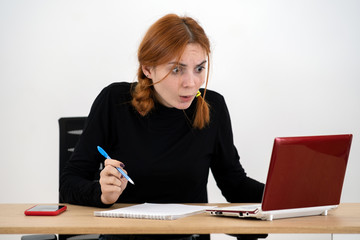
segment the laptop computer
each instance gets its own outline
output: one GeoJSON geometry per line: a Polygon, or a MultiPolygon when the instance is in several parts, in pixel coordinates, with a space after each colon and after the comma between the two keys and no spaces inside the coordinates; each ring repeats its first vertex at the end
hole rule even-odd
{"type": "Polygon", "coordinates": [[[208,209],[207,212],[213,215],[220,216],[230,216],[244,218],[248,217],[269,220],[284,218],[319,215],[326,215],[329,210],[337,207],[340,201],[344,178],[349,155],[352,138],[351,134],[344,135],[307,136],[301,137],[283,137],[275,138],[265,187],[261,204],[251,205],[242,205],[229,207],[208,209]]]}

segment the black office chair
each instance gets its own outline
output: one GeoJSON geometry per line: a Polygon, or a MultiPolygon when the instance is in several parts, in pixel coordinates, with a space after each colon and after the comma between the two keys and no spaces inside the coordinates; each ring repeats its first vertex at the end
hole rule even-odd
{"type": "MultiPolygon", "coordinates": [[[[60,185],[60,177],[68,160],[69,160],[72,154],[80,136],[82,133],[86,119],[86,117],[66,117],[58,119],[59,125],[60,143],[59,146],[59,187],[60,185]]],[[[78,239],[87,240],[99,239],[99,235],[59,235],[59,240],[74,240],[78,239]]],[[[99,166],[99,170],[98,174],[94,177],[94,181],[99,181],[99,174],[103,166],[99,166]]],[[[64,202],[59,195],[59,203],[64,202]]]]}
{"type": "Polygon", "coordinates": [[[268,234],[245,234],[237,235],[239,234],[234,235],[230,234],[230,236],[238,237],[237,238],[237,240],[257,240],[261,238],[261,239],[263,238],[267,238],[268,234]]]}

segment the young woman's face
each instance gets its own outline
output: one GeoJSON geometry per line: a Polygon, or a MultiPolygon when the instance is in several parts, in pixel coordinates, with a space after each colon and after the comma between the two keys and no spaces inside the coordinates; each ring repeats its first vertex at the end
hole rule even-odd
{"type": "Polygon", "coordinates": [[[197,93],[197,92],[205,80],[206,74],[205,68],[207,63],[206,54],[203,48],[198,44],[191,43],[187,45],[183,54],[178,64],[174,66],[176,64],[176,60],[154,67],[148,67],[144,66],[142,67],[145,75],[152,80],[154,84],[155,94],[158,101],[165,106],[168,107],[180,109],[187,109],[191,104],[197,93]],[[168,77],[164,78],[168,73],[168,77]]]}

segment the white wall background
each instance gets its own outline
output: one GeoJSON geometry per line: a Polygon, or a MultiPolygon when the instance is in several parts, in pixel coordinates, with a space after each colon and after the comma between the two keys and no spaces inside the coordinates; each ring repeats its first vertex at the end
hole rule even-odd
{"type": "MultiPolygon", "coordinates": [[[[293,1],[281,0],[269,1],[233,0],[212,1],[206,0],[160,1],[104,1],[76,0],[56,1],[0,0],[0,148],[1,156],[0,179],[0,203],[39,203],[58,202],[58,118],[65,116],[86,116],[94,99],[103,87],[115,81],[134,81],[137,67],[136,57],[137,47],[147,28],[157,19],[167,13],[185,14],[196,18],[206,31],[212,42],[212,72],[209,88],[222,93],[226,98],[232,118],[235,142],[241,157],[241,161],[250,176],[265,182],[274,136],[284,136],[353,133],[354,137],[342,198],[342,202],[360,202],[360,160],[360,0],[317,0],[293,1]]],[[[209,193],[211,203],[225,201],[210,178],[209,193]]],[[[284,235],[272,235],[268,239],[283,239],[284,235]]],[[[329,239],[329,236],[317,235],[317,239],[329,239]]],[[[213,238],[226,239],[224,235],[214,235],[213,238]]]]}

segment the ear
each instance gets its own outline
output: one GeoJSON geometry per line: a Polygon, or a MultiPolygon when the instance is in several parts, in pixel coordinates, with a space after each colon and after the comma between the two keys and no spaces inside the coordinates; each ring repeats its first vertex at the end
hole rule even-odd
{"type": "Polygon", "coordinates": [[[142,65],[142,70],[144,74],[147,78],[152,79],[152,74],[151,76],[152,72],[152,68],[144,65],[142,65]]]}

